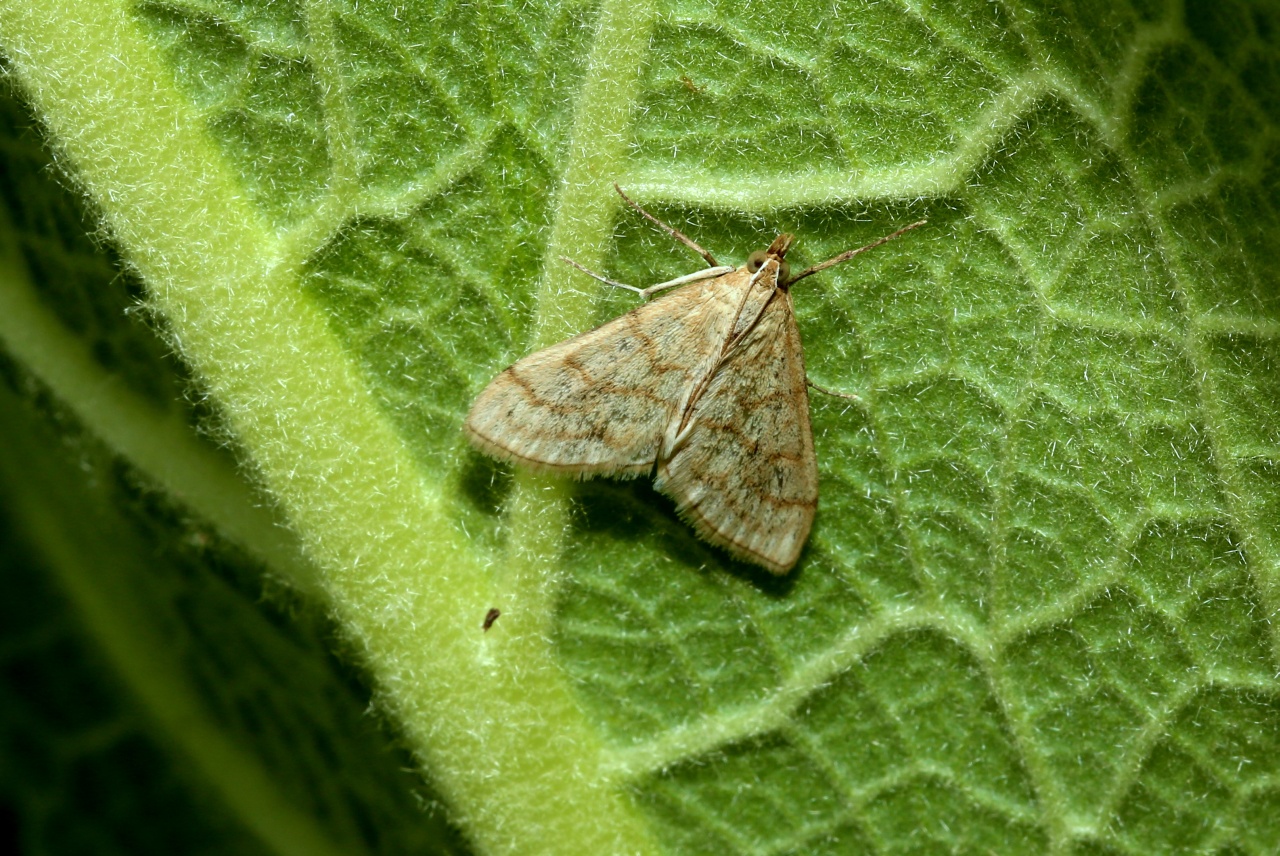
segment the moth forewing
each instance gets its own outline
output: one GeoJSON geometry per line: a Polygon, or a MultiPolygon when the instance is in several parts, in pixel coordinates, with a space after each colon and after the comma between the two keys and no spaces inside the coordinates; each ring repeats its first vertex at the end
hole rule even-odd
{"type": "Polygon", "coordinates": [[[754,275],[744,268],[738,272],[747,278],[747,288],[722,358],[697,396],[688,404],[676,442],[665,446],[658,462],[655,487],[676,500],[678,512],[706,540],[741,558],[781,575],[794,566],[810,532],[817,504],[817,469],[809,417],[803,351],[789,293],[778,286],[779,258],[770,258],[754,275]]]}
{"type": "Polygon", "coordinates": [[[501,372],[476,399],[465,422],[465,433],[482,452],[544,472],[556,472],[583,478],[596,475],[635,476],[651,473],[668,427],[678,416],[689,390],[699,388],[719,361],[721,343],[729,335],[735,291],[719,286],[717,279],[697,281],[640,306],[606,324],[528,356],[501,372]]]}

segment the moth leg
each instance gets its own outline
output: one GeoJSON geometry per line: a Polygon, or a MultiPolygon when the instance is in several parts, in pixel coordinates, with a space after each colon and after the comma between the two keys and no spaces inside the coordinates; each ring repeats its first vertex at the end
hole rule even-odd
{"type": "Polygon", "coordinates": [[[815,383],[806,376],[806,384],[810,387],[818,391],[832,396],[860,402],[864,401],[860,397],[854,394],[836,392],[825,388],[815,383]]]}
{"type": "Polygon", "coordinates": [[[714,268],[721,267],[720,263],[706,250],[681,232],[652,215],[628,197],[615,181],[614,187],[617,192],[627,204],[647,219],[705,259],[710,267],[714,268]]]}
{"type": "Polygon", "coordinates": [[[705,279],[717,277],[733,271],[731,266],[720,266],[709,268],[642,289],[638,287],[612,280],[592,271],[579,263],[567,257],[561,256],[562,261],[578,269],[592,277],[606,284],[632,291],[646,298],[657,292],[705,279]]]}
{"type": "Polygon", "coordinates": [[[560,260],[572,266],[603,283],[644,295],[645,290],[635,286],[619,282],[605,277],[593,271],[572,259],[565,256],[559,256],[560,260]]]}

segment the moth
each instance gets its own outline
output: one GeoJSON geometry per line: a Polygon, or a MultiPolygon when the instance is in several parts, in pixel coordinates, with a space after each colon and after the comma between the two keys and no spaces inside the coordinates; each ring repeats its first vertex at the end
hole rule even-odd
{"type": "Polygon", "coordinates": [[[603,325],[520,359],[495,377],[475,400],[465,421],[465,434],[480,452],[535,470],[584,478],[599,476],[630,478],[653,474],[655,488],[676,501],[678,514],[704,539],[738,558],[783,575],[795,565],[810,534],[818,501],[818,478],[802,346],[790,290],[798,281],[875,247],[925,223],[921,220],[869,244],[792,275],[786,257],[794,236],[784,232],[738,267],[720,265],[708,251],[632,202],[615,183],[615,189],[631,207],[704,258],[710,268],[644,289],[606,279],[567,259],[563,260],[606,283],[635,291],[646,298],[659,291],[672,291],[603,325]]]}

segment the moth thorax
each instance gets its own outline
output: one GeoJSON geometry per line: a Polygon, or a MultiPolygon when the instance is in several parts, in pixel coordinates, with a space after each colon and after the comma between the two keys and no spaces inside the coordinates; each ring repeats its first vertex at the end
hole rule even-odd
{"type": "Polygon", "coordinates": [[[793,240],[793,235],[789,233],[782,233],[777,236],[768,249],[752,253],[747,262],[747,268],[753,274],[759,271],[769,259],[778,261],[777,278],[778,287],[786,288],[790,275],[790,268],[785,256],[793,240]]]}
{"type": "Polygon", "coordinates": [[[754,253],[752,258],[748,260],[747,268],[753,274],[759,272],[770,259],[777,262],[777,286],[786,289],[790,275],[790,267],[788,262],[784,260],[772,259],[766,255],[761,251],[758,259],[754,253]]]}

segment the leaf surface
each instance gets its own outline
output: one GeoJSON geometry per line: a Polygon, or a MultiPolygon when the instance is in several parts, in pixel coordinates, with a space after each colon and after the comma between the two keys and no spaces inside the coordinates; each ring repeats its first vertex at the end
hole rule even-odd
{"type": "MultiPolygon", "coordinates": [[[[59,402],[38,471],[75,481],[56,465],[58,432],[95,437],[111,460],[235,546],[237,573],[282,576],[335,619],[340,651],[365,671],[378,710],[392,723],[476,853],[1269,852],[1280,832],[1280,630],[1280,270],[1280,11],[1274,3],[902,3],[456,4],[305,2],[14,2],[0,2],[0,49],[69,179],[85,192],[111,246],[94,256],[59,210],[69,205],[11,119],[0,330],[18,397],[59,402]],[[641,286],[690,271],[701,263],[617,205],[612,182],[734,264],[784,230],[798,234],[792,264],[817,262],[927,215],[929,227],[796,286],[795,301],[812,379],[865,400],[813,399],[822,498],[810,546],[792,576],[773,581],[700,542],[646,483],[568,482],[509,471],[468,450],[459,430],[471,399],[506,364],[630,306],[555,259],[561,255],[641,286]],[[182,365],[120,312],[140,295],[182,365]],[[236,448],[239,469],[188,430],[191,421],[236,448]],[[107,289],[116,261],[138,287],[107,289]],[[184,388],[206,403],[187,411],[170,402],[184,388]]],[[[73,586],[88,633],[129,641],[130,624],[91,621],[112,600],[73,586]]],[[[85,556],[59,563],[57,530],[18,519],[33,550],[84,576],[85,556]]],[[[266,850],[275,839],[207,773],[197,773],[266,850]]],[[[4,470],[9,495],[44,495],[24,456],[4,470]]],[[[110,661],[159,724],[165,703],[132,682],[126,653],[110,661]]],[[[288,794],[283,799],[323,837],[323,811],[288,794]]],[[[372,834],[364,844],[393,852],[411,846],[372,834]]],[[[82,499],[52,501],[71,520],[82,499]]],[[[137,552],[124,537],[97,549],[137,552]]]]}

